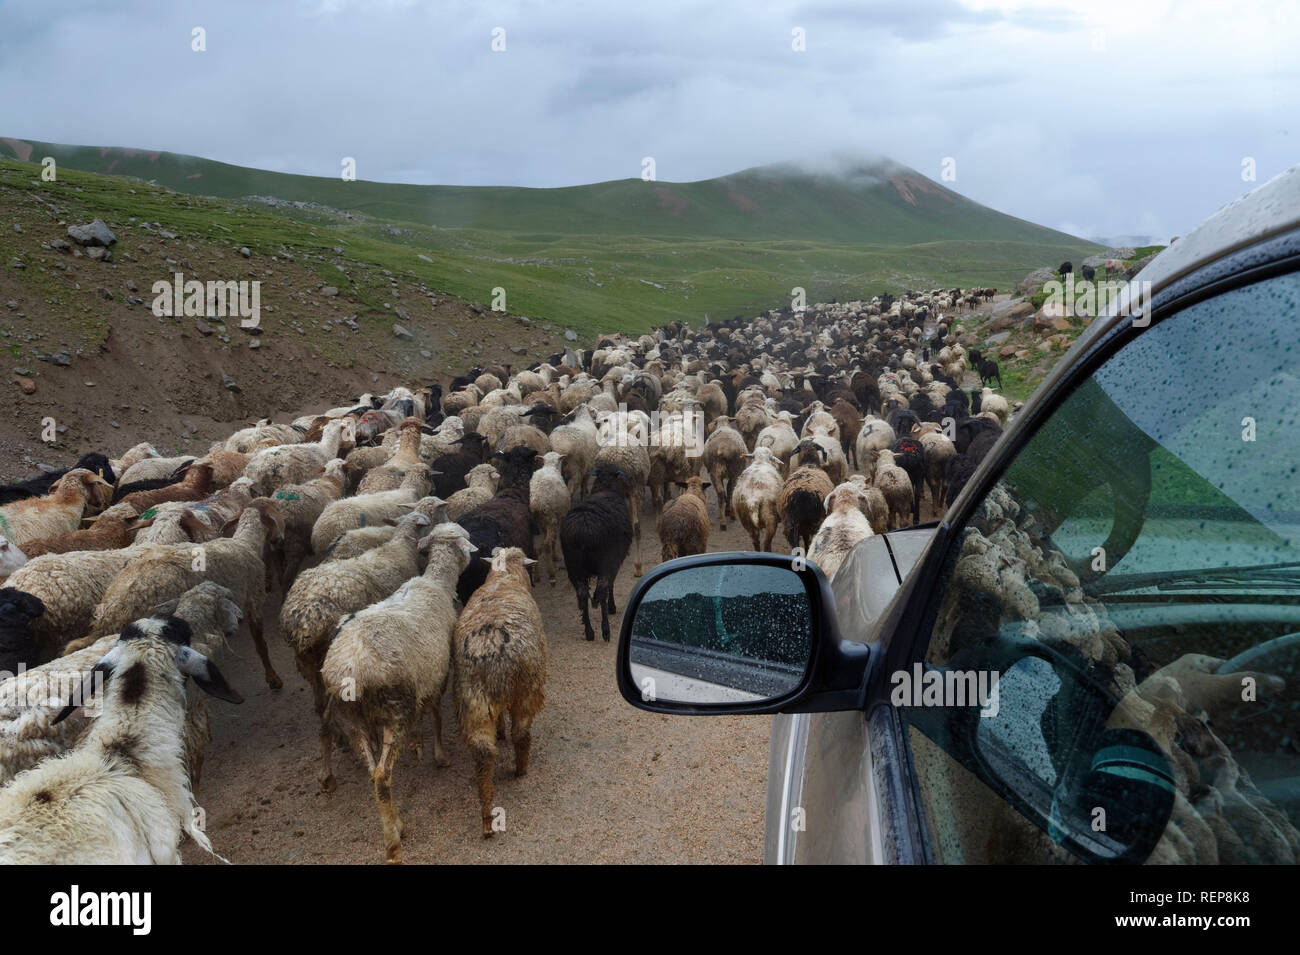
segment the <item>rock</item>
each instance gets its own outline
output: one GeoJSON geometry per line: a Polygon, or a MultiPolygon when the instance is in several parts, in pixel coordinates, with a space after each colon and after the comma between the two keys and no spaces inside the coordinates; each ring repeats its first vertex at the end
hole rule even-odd
{"type": "Polygon", "coordinates": [[[1002,347],[998,353],[1000,357],[1005,359],[1017,354],[1018,346],[1014,344],[1007,344],[1002,347]]]}
{"type": "Polygon", "coordinates": [[[1060,315],[1054,314],[1045,307],[1034,315],[1031,326],[1034,332],[1043,335],[1049,335],[1069,330],[1071,326],[1067,319],[1060,315]]]}
{"type": "Polygon", "coordinates": [[[116,429],[121,427],[119,423],[116,421],[111,421],[110,423],[112,427],[116,429]]]}
{"type": "Polygon", "coordinates": [[[242,389],[235,381],[232,377],[227,374],[222,374],[222,386],[227,390],[236,393],[241,393],[242,389]]]}
{"type": "Polygon", "coordinates": [[[103,220],[96,217],[90,224],[69,226],[67,232],[68,236],[82,246],[106,247],[116,242],[116,237],[103,220]]]}
{"type": "Polygon", "coordinates": [[[55,353],[50,356],[50,362],[57,366],[70,366],[72,362],[71,356],[66,353],[55,353]]]}
{"type": "Polygon", "coordinates": [[[432,264],[433,260],[427,256],[423,254],[417,254],[417,258],[432,264]]]}
{"type": "Polygon", "coordinates": [[[95,387],[95,382],[93,381],[85,381],[84,384],[87,387],[95,387]]]}
{"type": "Polygon", "coordinates": [[[526,351],[525,347],[516,345],[517,346],[511,346],[510,349],[511,353],[517,355],[523,355],[526,351]]]}
{"type": "Polygon", "coordinates": [[[1021,281],[1017,287],[1017,291],[1022,294],[1030,294],[1047,282],[1057,277],[1057,273],[1051,267],[1044,267],[1033,271],[1021,281]]]}
{"type": "Polygon", "coordinates": [[[13,227],[15,233],[19,234],[23,234],[24,231],[21,225],[16,222],[13,227]]]}
{"type": "Polygon", "coordinates": [[[159,232],[160,237],[167,239],[175,239],[178,237],[177,234],[164,229],[160,229],[159,232]]]}
{"type": "Polygon", "coordinates": [[[25,269],[26,265],[24,262],[16,257],[9,259],[8,267],[15,269],[25,269]]]}
{"type": "Polygon", "coordinates": [[[195,329],[203,336],[207,337],[213,335],[213,329],[205,323],[197,319],[195,321],[195,329]]]}
{"type": "Polygon", "coordinates": [[[261,341],[255,338],[248,341],[248,345],[249,349],[255,350],[261,348],[261,341]]]}
{"type": "Polygon", "coordinates": [[[447,332],[454,340],[459,338],[458,332],[453,328],[448,328],[447,332]]]}
{"type": "Polygon", "coordinates": [[[49,242],[49,247],[53,250],[62,251],[66,251],[71,248],[71,244],[66,239],[56,239],[49,242]]]}
{"type": "Polygon", "coordinates": [[[239,254],[246,258],[251,258],[251,252],[247,246],[239,248],[239,254]]]}
{"type": "Polygon", "coordinates": [[[111,261],[111,254],[107,248],[98,246],[94,246],[87,249],[87,254],[91,259],[99,261],[111,261]]]}
{"type": "Polygon", "coordinates": [[[394,309],[394,313],[401,321],[409,321],[410,319],[408,314],[401,308],[394,309]]]}
{"type": "Polygon", "coordinates": [[[14,300],[10,300],[6,302],[6,306],[9,310],[13,311],[18,308],[18,303],[14,300]]]}
{"type": "Polygon", "coordinates": [[[1034,314],[1034,308],[1032,304],[1023,300],[1015,300],[997,304],[993,309],[991,319],[987,326],[990,331],[997,332],[1012,328],[1023,323],[1027,319],[1034,314]]]}
{"type": "Polygon", "coordinates": [[[986,346],[995,346],[1003,344],[1010,336],[1010,331],[1003,331],[990,336],[986,340],[986,346]]]}
{"type": "Polygon", "coordinates": [[[410,340],[414,337],[412,333],[403,326],[399,324],[393,326],[393,334],[398,338],[404,340],[410,340]]]}
{"type": "Polygon", "coordinates": [[[430,359],[433,357],[431,351],[423,349],[419,351],[420,356],[426,359],[430,359]]]}
{"type": "Polygon", "coordinates": [[[134,280],[128,280],[125,284],[126,290],[132,292],[138,292],[138,287],[134,280]]]}
{"type": "Polygon", "coordinates": [[[326,286],[321,289],[321,295],[328,297],[333,297],[339,295],[339,288],[332,286],[326,286]]]}
{"type": "Polygon", "coordinates": [[[478,314],[482,315],[484,312],[484,307],[479,303],[475,302],[470,304],[470,309],[478,314]]]}
{"type": "Polygon", "coordinates": [[[15,380],[24,394],[29,395],[34,394],[36,390],[36,384],[31,378],[20,377],[15,380]]]}
{"type": "Polygon", "coordinates": [[[578,335],[574,331],[570,329],[566,329],[564,333],[564,338],[568,341],[578,341],[578,335]]]}

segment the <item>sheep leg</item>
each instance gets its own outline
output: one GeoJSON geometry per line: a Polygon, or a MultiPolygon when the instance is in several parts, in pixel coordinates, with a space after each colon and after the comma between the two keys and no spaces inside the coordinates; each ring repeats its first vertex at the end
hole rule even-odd
{"type": "Polygon", "coordinates": [[[610,614],[616,614],[617,612],[614,600],[613,589],[614,581],[611,579],[606,582],[606,606],[610,614]]]}
{"type": "Polygon", "coordinates": [[[634,566],[634,577],[640,578],[643,572],[642,568],[641,551],[641,527],[639,519],[640,502],[638,501],[630,505],[631,518],[634,534],[636,550],[636,556],[634,566]]]}
{"type": "Polygon", "coordinates": [[[434,766],[443,767],[450,765],[450,760],[443,743],[442,732],[441,692],[433,704],[434,748],[434,766]]]}
{"type": "Polygon", "coordinates": [[[585,633],[585,637],[587,641],[594,641],[594,632],[591,625],[589,613],[589,596],[588,587],[585,580],[581,586],[575,586],[579,606],[582,617],[585,633]]]}
{"type": "Polygon", "coordinates": [[[546,562],[550,585],[553,589],[557,583],[556,570],[556,530],[554,521],[549,521],[544,534],[542,549],[542,555],[546,562]]]}
{"type": "MultiPolygon", "coordinates": [[[[763,544],[761,550],[767,552],[772,551],[772,545],[778,526],[774,523],[770,523],[765,530],[763,544]]],[[[755,545],[757,549],[757,533],[755,533],[755,545]]]]}
{"type": "Polygon", "coordinates": [[[493,834],[493,819],[492,806],[494,791],[493,780],[495,757],[495,747],[479,745],[473,748],[473,757],[481,811],[482,832],[483,838],[491,838],[493,834]]]}
{"type": "Polygon", "coordinates": [[[393,729],[386,726],[383,731],[383,740],[379,762],[372,774],[376,800],[382,821],[387,859],[389,864],[402,864],[401,839],[403,826],[392,800],[391,783],[393,768],[401,749],[400,742],[396,741],[393,729]]]}
{"type": "Polygon", "coordinates": [[[530,711],[526,711],[521,705],[511,709],[511,719],[512,739],[515,755],[515,776],[521,777],[527,774],[529,764],[531,745],[531,725],[534,713],[530,711]]]}
{"type": "Polygon", "coordinates": [[[612,596],[609,592],[611,588],[607,581],[602,580],[598,584],[595,591],[595,598],[601,610],[601,628],[603,641],[608,642],[610,638],[610,630],[608,617],[612,603],[612,596]]]}
{"type": "Polygon", "coordinates": [[[276,672],[269,658],[269,653],[263,632],[263,623],[259,607],[257,614],[250,614],[248,622],[249,630],[264,668],[265,679],[269,687],[274,690],[282,688],[283,682],[276,672]]]}
{"type": "Polygon", "coordinates": [[[496,738],[499,740],[504,740],[507,738],[506,711],[502,710],[498,716],[496,723],[496,738]]]}

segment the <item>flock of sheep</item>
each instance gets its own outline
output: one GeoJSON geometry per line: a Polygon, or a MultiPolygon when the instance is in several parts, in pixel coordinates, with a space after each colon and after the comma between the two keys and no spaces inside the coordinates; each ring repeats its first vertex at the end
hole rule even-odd
{"type": "Polygon", "coordinates": [[[371,773],[389,862],[401,862],[403,826],[391,794],[393,767],[404,746],[422,753],[422,717],[434,715],[434,762],[446,765],[439,704],[451,679],[462,740],[473,755],[484,837],[494,833],[493,777],[498,741],[509,734],[518,776],[528,771],[531,725],[544,703],[547,638],[531,586],[539,572],[554,586],[559,562],[574,589],[587,640],[593,640],[592,599],[608,641],[615,580],[630,553],[641,576],[641,513],[656,515],[663,560],[708,550],[712,495],[721,529],[738,520],[758,549],[770,550],[778,531],[830,575],[862,538],[919,521],[926,493],[936,515],[954,498],[1000,433],[1012,408],[988,387],[962,391],[965,369],[988,370],[959,345],[943,316],[993,293],[952,289],[779,311],[690,330],[678,322],[638,338],[608,337],[582,355],[571,349],[525,371],[497,365],[418,390],[400,388],[289,423],[257,422],[198,457],[165,458],[141,444],[117,458],[88,454],[73,469],[0,487],[0,679],[0,722],[0,861],[176,862],[185,836],[212,849],[194,816],[194,798],[210,733],[206,695],[238,703],[214,661],[246,623],[272,689],[281,687],[263,636],[263,607],[272,591],[283,593],[278,627],[313,695],[320,726],[322,789],[332,790],[331,749],[346,740],[371,773]],[[104,685],[99,717],[86,694],[95,680],[104,685]],[[187,677],[205,692],[185,694],[187,677]]]}

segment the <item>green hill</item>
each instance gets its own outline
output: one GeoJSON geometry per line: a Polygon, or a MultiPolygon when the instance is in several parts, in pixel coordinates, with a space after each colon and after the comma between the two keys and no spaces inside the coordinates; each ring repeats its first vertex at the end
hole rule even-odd
{"type": "MultiPolygon", "coordinates": [[[[239,205],[323,228],[320,242],[373,240],[378,264],[412,269],[433,286],[465,299],[490,302],[495,288],[505,288],[509,312],[558,321],[588,334],[600,330],[638,331],[671,320],[751,314],[788,302],[794,286],[805,288],[808,301],[845,300],[911,287],[990,285],[1007,289],[1033,268],[1085,255],[1099,246],[986,208],[903,166],[886,161],[859,164],[842,175],[809,174],[791,165],[759,167],[716,179],[687,183],[651,182],[633,179],[553,189],[411,185],[323,178],[256,170],[179,154],[107,147],[70,146],[0,138],[0,156],[33,164],[50,155],[65,169],[152,181],[180,193],[242,201],[239,205]],[[315,206],[267,206],[247,200],[254,195],[315,206]]],[[[132,198],[118,211],[129,216],[132,198]]]]}

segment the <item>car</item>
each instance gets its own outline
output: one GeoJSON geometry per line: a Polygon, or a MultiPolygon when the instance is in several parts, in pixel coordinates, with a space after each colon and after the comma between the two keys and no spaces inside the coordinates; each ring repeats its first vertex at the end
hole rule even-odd
{"type": "Polygon", "coordinates": [[[772,714],[764,855],[767,863],[1294,863],[1300,850],[1300,271],[1300,165],[1229,205],[1161,252],[1087,328],[1032,395],[940,520],[867,538],[856,545],[831,580],[800,554],[712,553],[669,561],[645,575],[628,602],[620,635],[617,678],[623,698],[642,709],[674,714],[772,714]]]}

